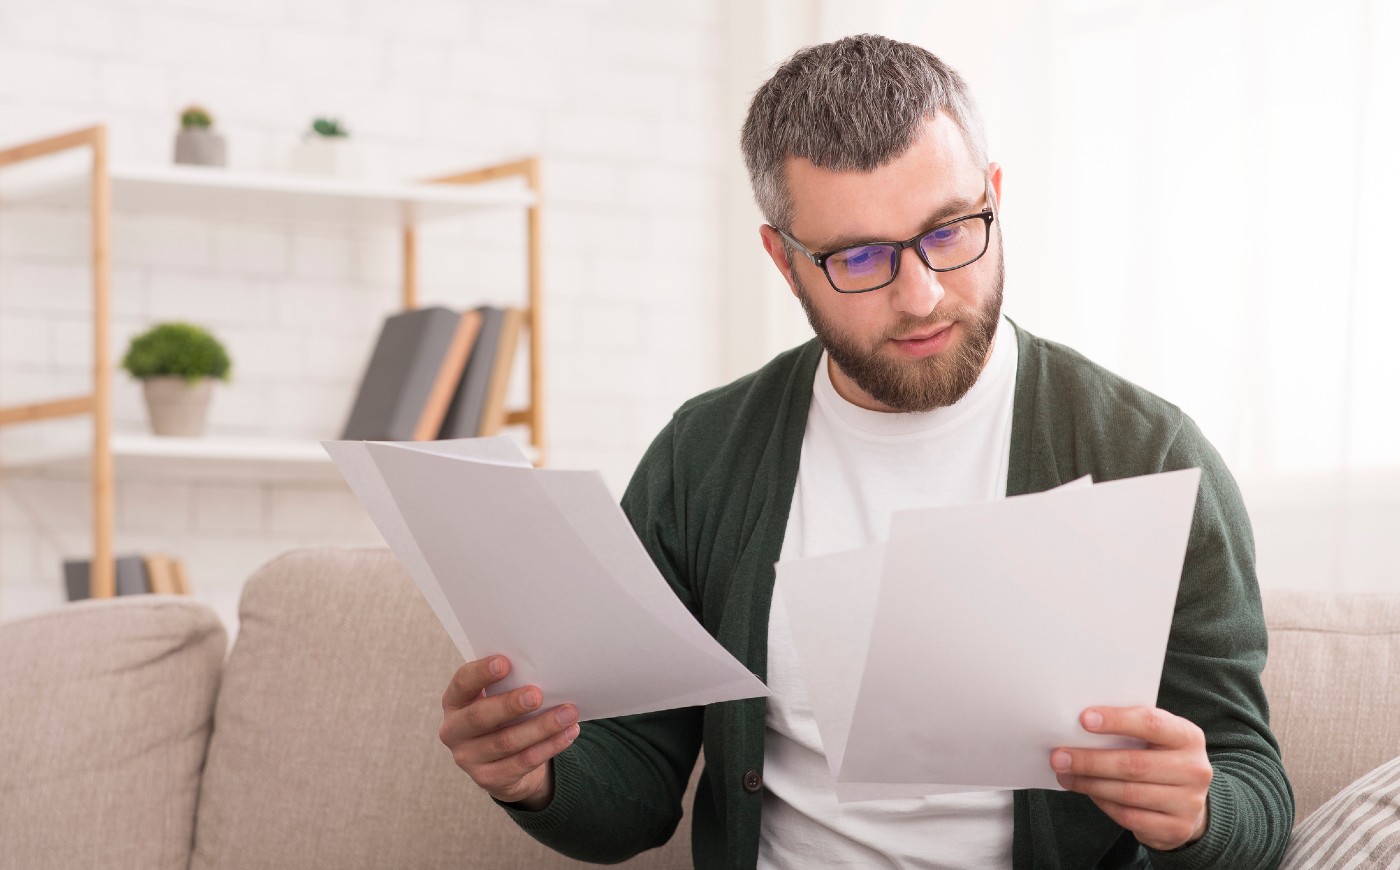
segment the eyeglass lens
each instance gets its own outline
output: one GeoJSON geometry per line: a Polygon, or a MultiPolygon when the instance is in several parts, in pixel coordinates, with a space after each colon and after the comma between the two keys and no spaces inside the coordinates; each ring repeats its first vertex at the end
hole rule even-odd
{"type": "MultiPolygon", "coordinates": [[[[825,262],[827,272],[834,286],[839,290],[850,292],[871,289],[889,282],[895,273],[901,249],[891,244],[872,244],[843,249],[830,255],[825,262]]],[[[918,244],[925,260],[932,268],[943,270],[958,268],[979,258],[987,247],[989,235],[988,222],[981,216],[971,216],[930,231],[919,240],[918,244]]]]}

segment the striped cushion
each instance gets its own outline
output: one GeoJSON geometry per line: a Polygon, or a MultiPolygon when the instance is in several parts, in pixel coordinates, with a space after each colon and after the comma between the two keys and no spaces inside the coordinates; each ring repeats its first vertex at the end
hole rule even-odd
{"type": "Polygon", "coordinates": [[[1400,756],[1358,779],[1320,807],[1296,828],[1290,846],[1280,870],[1301,870],[1307,868],[1370,870],[1400,867],[1400,756]]]}

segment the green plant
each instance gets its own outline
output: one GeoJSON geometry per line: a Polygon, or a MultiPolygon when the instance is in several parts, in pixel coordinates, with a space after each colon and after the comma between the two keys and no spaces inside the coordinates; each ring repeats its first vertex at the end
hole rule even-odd
{"type": "Polygon", "coordinates": [[[341,123],[339,119],[319,117],[312,122],[312,132],[317,135],[328,138],[339,138],[348,137],[349,132],[341,123]]]}
{"type": "Polygon", "coordinates": [[[191,105],[184,109],[181,115],[181,127],[185,130],[209,130],[213,125],[213,119],[209,112],[199,105],[191,105]]]}
{"type": "Polygon", "coordinates": [[[133,338],[121,363],[122,368],[138,379],[166,376],[179,376],[192,383],[206,377],[225,381],[229,379],[231,364],[224,346],[206,330],[198,326],[182,322],[160,323],[133,338]]]}

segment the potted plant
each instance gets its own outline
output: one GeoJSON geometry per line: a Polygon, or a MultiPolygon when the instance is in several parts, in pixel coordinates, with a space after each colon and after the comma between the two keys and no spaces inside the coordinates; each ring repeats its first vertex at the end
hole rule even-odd
{"type": "Polygon", "coordinates": [[[298,171],[313,174],[347,176],[358,174],[359,168],[357,156],[349,132],[339,119],[328,117],[316,117],[304,135],[293,153],[293,168],[298,171]]]}
{"type": "Polygon", "coordinates": [[[206,330],[198,326],[182,322],[159,323],[133,338],[121,363],[122,368],[143,383],[143,389],[153,433],[163,436],[198,437],[203,433],[213,379],[228,381],[231,365],[225,347],[206,330]]]}
{"type": "Polygon", "coordinates": [[[192,105],[181,111],[181,128],[176,137],[175,146],[175,163],[221,167],[226,164],[226,149],[223,137],[212,130],[214,122],[209,112],[200,106],[192,105]]]}

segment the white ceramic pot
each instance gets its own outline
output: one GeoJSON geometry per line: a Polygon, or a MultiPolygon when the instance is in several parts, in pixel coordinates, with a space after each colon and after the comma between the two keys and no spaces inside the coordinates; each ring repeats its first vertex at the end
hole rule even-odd
{"type": "Polygon", "coordinates": [[[212,381],[205,377],[191,384],[181,377],[151,377],[143,380],[143,390],[153,433],[158,436],[197,437],[203,435],[212,389],[212,381]]]}
{"type": "Polygon", "coordinates": [[[355,144],[344,137],[309,136],[295,144],[292,156],[292,167],[295,172],[309,174],[352,178],[361,175],[360,156],[355,144]]]}

